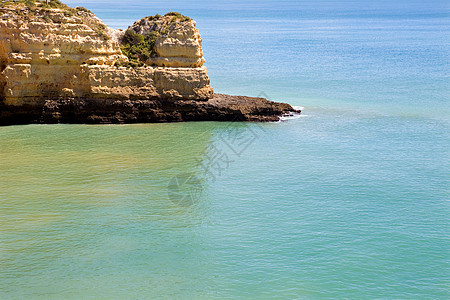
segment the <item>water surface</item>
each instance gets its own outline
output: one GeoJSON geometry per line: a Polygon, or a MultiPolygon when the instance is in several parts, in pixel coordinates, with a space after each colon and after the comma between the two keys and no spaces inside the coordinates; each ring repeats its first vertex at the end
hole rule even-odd
{"type": "Polygon", "coordinates": [[[420,2],[306,1],[230,1],[170,2],[68,1],[72,5],[89,7],[111,27],[124,28],[143,16],[175,10],[195,18],[202,35],[208,73],[217,92],[266,97],[304,106],[303,117],[285,122],[265,124],[215,123],[154,124],[113,126],[43,125],[0,127],[0,299],[67,299],[226,298],[338,298],[449,299],[449,127],[449,37],[448,3],[441,1],[420,2]],[[178,189],[173,178],[189,181],[178,189]],[[177,196],[189,195],[182,202],[177,196]]]}

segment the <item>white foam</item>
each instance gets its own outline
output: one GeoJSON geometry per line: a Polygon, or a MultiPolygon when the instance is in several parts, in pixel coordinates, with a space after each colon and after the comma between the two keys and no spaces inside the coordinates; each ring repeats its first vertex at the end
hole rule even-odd
{"type": "Polygon", "coordinates": [[[304,116],[305,115],[303,115],[299,113],[292,113],[284,115],[279,118],[279,121],[285,121],[298,119],[304,116]]]}
{"type": "Polygon", "coordinates": [[[290,112],[279,117],[279,120],[274,123],[278,123],[286,121],[293,120],[309,116],[301,113],[303,111],[304,107],[302,106],[292,106],[292,108],[296,111],[300,111],[300,113],[296,112],[290,112]]]}

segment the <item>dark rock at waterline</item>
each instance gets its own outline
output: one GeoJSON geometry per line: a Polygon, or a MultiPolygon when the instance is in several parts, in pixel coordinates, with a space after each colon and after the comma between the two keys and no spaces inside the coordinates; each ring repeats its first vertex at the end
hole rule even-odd
{"type": "Polygon", "coordinates": [[[191,100],[132,100],[88,99],[56,99],[36,101],[32,105],[8,106],[0,103],[0,125],[72,123],[77,124],[114,124],[137,123],[175,122],[190,121],[252,121],[263,122],[278,121],[281,116],[301,112],[292,108],[289,104],[274,102],[261,98],[216,94],[210,99],[205,101],[191,100]]]}

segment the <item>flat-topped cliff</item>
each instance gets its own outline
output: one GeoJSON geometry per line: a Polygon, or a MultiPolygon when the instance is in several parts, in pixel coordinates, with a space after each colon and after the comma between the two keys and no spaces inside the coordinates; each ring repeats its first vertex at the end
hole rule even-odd
{"type": "MultiPolygon", "coordinates": [[[[229,98],[214,95],[204,62],[201,37],[194,21],[178,13],[171,13],[144,18],[136,22],[125,31],[111,29],[86,8],[71,8],[56,0],[44,1],[28,1],[4,2],[0,8],[0,124],[72,122],[79,123],[108,123],[230,119],[237,118],[244,120],[273,120],[275,116],[293,110],[290,106],[267,101],[262,109],[254,105],[247,105],[251,98],[241,98],[240,103],[248,108],[243,111],[229,98]],[[223,99],[222,103],[217,103],[216,99],[223,99]]],[[[262,106],[261,99],[252,101],[262,106]]]]}

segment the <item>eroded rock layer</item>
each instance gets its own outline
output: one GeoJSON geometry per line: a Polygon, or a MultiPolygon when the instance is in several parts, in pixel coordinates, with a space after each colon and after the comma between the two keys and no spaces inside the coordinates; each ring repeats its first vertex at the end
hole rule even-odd
{"type": "Polygon", "coordinates": [[[274,121],[281,115],[293,110],[288,104],[270,102],[260,98],[234,97],[214,94],[204,63],[200,35],[193,20],[177,13],[169,13],[163,16],[147,17],[134,23],[126,32],[109,28],[91,12],[83,8],[70,8],[57,0],[43,1],[19,1],[0,4],[0,124],[53,123],[57,122],[74,123],[119,123],[206,120],[231,120],[274,121]],[[125,46],[123,42],[126,34],[133,40],[125,46]]]}
{"type": "MultiPolygon", "coordinates": [[[[157,60],[163,62],[160,67],[143,66],[136,68],[119,67],[114,65],[118,60],[127,61],[114,37],[118,34],[105,25],[90,12],[63,7],[59,8],[30,7],[20,5],[0,8],[0,95],[6,105],[41,104],[46,98],[76,98],[85,99],[89,98],[136,99],[181,99],[204,100],[211,98],[213,93],[206,70],[202,65],[203,61],[201,49],[193,50],[189,43],[191,35],[198,32],[194,22],[172,22],[173,31],[164,38],[159,38],[157,46],[158,55],[157,60]],[[201,63],[182,64],[182,61],[191,59],[193,52],[201,63]],[[182,42],[174,38],[178,34],[184,36],[188,31],[186,41],[182,42]],[[178,26],[185,29],[178,32],[178,26]],[[175,43],[171,52],[171,43],[175,43]],[[163,67],[163,65],[175,67],[163,67]]],[[[200,47],[198,36],[194,42],[200,47]]]]}
{"type": "Polygon", "coordinates": [[[157,33],[157,37],[154,48],[155,55],[146,62],[149,64],[165,67],[201,67],[204,62],[202,47],[202,40],[194,20],[176,13],[169,13],[163,16],[155,16],[143,18],[135,23],[129,28],[136,33],[145,36],[151,33],[157,33]]]}

